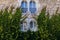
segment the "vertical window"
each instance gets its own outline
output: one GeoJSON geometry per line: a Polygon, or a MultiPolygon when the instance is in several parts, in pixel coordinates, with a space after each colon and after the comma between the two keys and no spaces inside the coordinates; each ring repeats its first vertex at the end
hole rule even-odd
{"type": "Polygon", "coordinates": [[[27,2],[23,1],[22,1],[21,5],[22,13],[26,13],[27,11],[27,2]]]}
{"type": "Polygon", "coordinates": [[[37,31],[37,26],[35,21],[31,21],[30,24],[30,31],[37,31]]]}
{"type": "Polygon", "coordinates": [[[30,28],[33,28],[33,22],[31,20],[30,24],[30,28]]]}
{"type": "Polygon", "coordinates": [[[23,22],[22,21],[20,26],[21,28],[21,32],[23,29],[23,22]]]}
{"type": "Polygon", "coordinates": [[[32,21],[30,23],[30,28],[32,28],[36,27],[36,22],[32,21]]]}
{"type": "Polygon", "coordinates": [[[22,24],[24,24],[24,30],[27,30],[26,26],[27,28],[27,23],[26,22],[22,24]]]}
{"type": "Polygon", "coordinates": [[[36,11],[36,3],[34,1],[30,1],[29,8],[29,9],[31,13],[35,13],[36,11]]]}
{"type": "Polygon", "coordinates": [[[22,32],[27,31],[27,23],[25,22],[21,22],[20,28],[21,26],[21,31],[24,31],[22,32]]]}

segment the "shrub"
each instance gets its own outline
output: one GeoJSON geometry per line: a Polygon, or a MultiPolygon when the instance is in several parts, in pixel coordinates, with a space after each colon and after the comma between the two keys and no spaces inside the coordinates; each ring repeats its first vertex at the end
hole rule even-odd
{"type": "Polygon", "coordinates": [[[18,34],[20,29],[20,25],[19,27],[20,24],[21,14],[21,9],[19,8],[17,8],[15,13],[13,14],[12,15],[13,7],[11,7],[11,9],[8,13],[7,7],[3,13],[2,9],[0,12],[0,40],[17,40],[18,34]]]}
{"type": "Polygon", "coordinates": [[[46,14],[45,16],[46,12],[46,8],[42,9],[42,10],[39,16],[38,15],[37,23],[39,28],[38,32],[39,31],[40,36],[41,40],[60,40],[60,39],[59,36],[60,38],[59,32],[60,34],[60,20],[59,22],[60,18],[60,14],[59,14],[56,12],[57,13],[50,18],[48,17],[50,17],[48,12],[47,16],[46,14]]]}

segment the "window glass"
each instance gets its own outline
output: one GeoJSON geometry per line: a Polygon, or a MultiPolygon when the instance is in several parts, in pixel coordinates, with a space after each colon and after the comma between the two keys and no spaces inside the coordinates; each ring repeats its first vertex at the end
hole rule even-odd
{"type": "Polygon", "coordinates": [[[27,29],[26,26],[27,28],[27,23],[24,23],[24,30],[28,30],[27,29]]]}
{"type": "Polygon", "coordinates": [[[30,28],[33,28],[33,22],[31,20],[30,24],[30,28]]]}
{"type": "Polygon", "coordinates": [[[22,31],[23,29],[23,22],[22,21],[20,26],[22,31]]]}
{"type": "Polygon", "coordinates": [[[21,4],[22,13],[26,13],[27,11],[27,2],[23,1],[21,4]]]}
{"type": "Polygon", "coordinates": [[[33,1],[31,1],[29,5],[29,9],[31,13],[35,13],[36,11],[36,3],[33,1]]]}

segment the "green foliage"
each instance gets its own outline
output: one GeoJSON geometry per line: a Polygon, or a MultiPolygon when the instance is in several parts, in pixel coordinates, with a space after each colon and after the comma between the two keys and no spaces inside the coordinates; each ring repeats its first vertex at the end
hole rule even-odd
{"type": "Polygon", "coordinates": [[[50,27],[52,28],[48,28],[51,30],[49,30],[51,34],[52,32],[52,36],[53,35],[58,39],[56,40],[60,40],[59,36],[60,38],[60,33],[59,35],[60,31],[60,14],[56,14],[55,16],[54,14],[50,20],[50,27]]]}
{"type": "Polygon", "coordinates": [[[59,14],[56,12],[57,13],[50,18],[48,17],[50,17],[48,12],[47,16],[46,14],[45,16],[46,12],[46,8],[42,9],[42,10],[39,16],[38,17],[37,21],[39,29],[38,31],[39,31],[40,36],[41,40],[60,40],[59,36],[60,38],[60,33],[59,35],[60,31],[60,20],[59,22],[60,18],[60,14],[59,14]]]}
{"type": "Polygon", "coordinates": [[[43,8],[39,16],[38,17],[37,21],[39,29],[38,32],[39,30],[41,40],[48,40],[49,39],[48,35],[49,37],[49,33],[47,29],[48,25],[47,27],[49,17],[46,15],[45,16],[46,12],[46,8],[43,8]]]}
{"type": "Polygon", "coordinates": [[[14,8],[12,6],[11,9],[8,13],[7,7],[3,12],[1,9],[0,14],[0,40],[60,40],[60,14],[59,14],[56,12],[57,13],[50,18],[48,17],[50,17],[48,12],[47,16],[46,14],[45,16],[46,12],[46,7],[42,9],[42,10],[37,19],[38,29],[38,31],[36,32],[30,32],[32,31],[25,32],[21,32],[20,29],[20,25],[21,13],[22,13],[20,8],[17,8],[15,12],[14,13],[13,15],[12,12],[14,8]]]}
{"type": "Polygon", "coordinates": [[[19,8],[17,8],[15,13],[13,15],[12,12],[13,8],[12,10],[13,6],[9,12],[8,13],[7,7],[4,11],[4,13],[1,9],[0,14],[0,40],[17,40],[15,39],[19,36],[18,35],[20,29],[20,25],[21,13],[21,9],[19,8]]]}

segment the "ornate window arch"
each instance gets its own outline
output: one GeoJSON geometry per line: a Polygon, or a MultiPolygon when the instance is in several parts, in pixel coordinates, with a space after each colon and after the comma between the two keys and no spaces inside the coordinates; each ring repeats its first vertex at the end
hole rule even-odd
{"type": "Polygon", "coordinates": [[[31,21],[30,24],[30,28],[34,28],[36,26],[36,22],[35,21],[31,21]]]}
{"type": "Polygon", "coordinates": [[[36,3],[34,1],[30,1],[29,5],[29,9],[31,13],[35,13],[36,11],[36,3]]]}
{"type": "Polygon", "coordinates": [[[21,4],[22,13],[26,13],[28,9],[27,6],[27,2],[26,1],[22,1],[21,4]]]}
{"type": "Polygon", "coordinates": [[[30,29],[28,30],[33,31],[35,31],[33,32],[37,31],[37,25],[36,21],[30,21],[30,29]]]}
{"type": "Polygon", "coordinates": [[[33,21],[31,21],[30,24],[30,28],[33,28],[33,21]]]}

